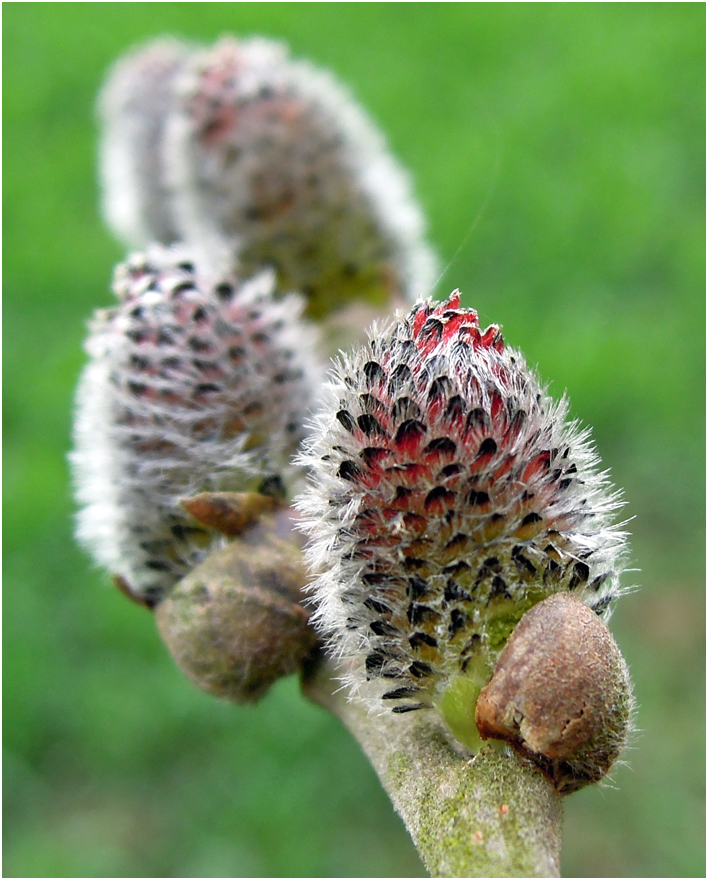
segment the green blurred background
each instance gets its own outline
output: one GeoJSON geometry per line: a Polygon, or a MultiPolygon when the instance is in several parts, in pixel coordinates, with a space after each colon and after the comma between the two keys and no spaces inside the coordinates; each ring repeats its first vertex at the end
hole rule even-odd
{"type": "Polygon", "coordinates": [[[485,322],[501,322],[508,342],[523,349],[558,396],[567,388],[575,414],[591,425],[602,457],[627,497],[636,569],[626,580],[643,586],[619,604],[612,626],[633,671],[639,705],[636,745],[610,788],[585,790],[567,800],[562,870],[569,876],[705,876],[704,753],[704,4],[547,4],[13,3],[4,5],[5,226],[4,371],[5,876],[423,876],[415,851],[357,746],[331,717],[300,699],[296,681],[284,681],[256,708],[231,707],[199,693],[180,677],[160,645],[150,615],[121,597],[73,544],[67,467],[73,391],[81,365],[85,319],[95,307],[110,303],[109,278],[123,251],[103,226],[97,207],[95,97],[107,65],[131,44],[165,32],[210,42],[225,31],[285,38],[296,52],[330,68],[347,83],[384,129],[396,154],[411,169],[435,244],[448,268],[437,293],[460,287],[485,322]]]}

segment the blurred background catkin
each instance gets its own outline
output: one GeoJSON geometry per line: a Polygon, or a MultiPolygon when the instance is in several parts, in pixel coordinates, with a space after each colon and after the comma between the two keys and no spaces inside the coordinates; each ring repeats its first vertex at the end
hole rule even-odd
{"type": "Polygon", "coordinates": [[[356,743],[328,715],[301,699],[295,680],[282,681],[256,708],[233,707],[198,692],[181,677],[161,645],[149,612],[125,601],[74,544],[67,463],[74,389],[83,362],[84,323],[94,308],[111,304],[111,267],[125,255],[99,218],[94,101],[108,66],[132,44],[164,33],[210,43],[224,32],[279,38],[344,81],[383,129],[396,156],[410,169],[446,272],[435,291],[441,297],[461,287],[464,304],[478,309],[482,325],[498,321],[509,344],[522,350],[557,396],[568,389],[573,414],[592,426],[599,452],[628,501],[635,579],[642,589],[620,601],[611,626],[632,670],[639,706],[636,746],[614,777],[615,788],[591,788],[567,799],[562,867],[565,876],[705,876],[704,496],[705,8],[702,4],[170,4],[20,3],[4,8],[4,513],[4,712],[5,876],[424,876],[413,847],[356,743]]]}

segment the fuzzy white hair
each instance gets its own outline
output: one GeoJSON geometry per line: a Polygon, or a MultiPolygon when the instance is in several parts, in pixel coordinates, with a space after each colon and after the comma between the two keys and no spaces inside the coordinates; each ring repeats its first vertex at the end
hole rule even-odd
{"type": "Polygon", "coordinates": [[[131,247],[144,248],[151,240],[169,244],[179,239],[179,234],[174,224],[171,197],[165,174],[163,145],[166,121],[174,107],[174,83],[190,52],[189,45],[168,36],[131,50],[113,65],[99,96],[97,107],[101,128],[99,172],[101,181],[103,213],[107,223],[117,236],[131,247]]]}
{"type": "Polygon", "coordinates": [[[569,419],[567,400],[554,402],[520,353],[504,346],[497,327],[480,332],[474,311],[461,309],[455,295],[445,304],[423,303],[388,325],[373,327],[368,343],[337,361],[325,389],[326,398],[300,460],[310,470],[309,486],[297,501],[309,539],[306,557],[315,576],[311,588],[316,622],[344,669],[347,687],[378,706],[381,695],[399,712],[434,704],[452,676],[462,673],[477,655],[486,655],[490,668],[500,649],[493,635],[503,612],[510,620],[549,594],[569,589],[605,619],[618,592],[627,537],[615,521],[621,502],[600,465],[588,431],[569,419]]]}
{"type": "Polygon", "coordinates": [[[292,60],[284,44],[259,38],[236,40],[227,37],[203,52],[166,39],[140,48],[114,67],[102,93],[104,211],[113,229],[133,245],[144,246],[148,240],[184,240],[212,251],[237,250],[242,268],[249,274],[268,264],[275,269],[279,288],[301,290],[321,313],[359,295],[383,302],[390,296],[404,296],[410,303],[431,293],[437,261],[425,240],[424,216],[413,196],[409,177],[389,152],[384,138],[362,108],[333,76],[306,61],[292,60]]]}
{"type": "Polygon", "coordinates": [[[313,329],[301,320],[302,299],[293,295],[274,301],[272,273],[265,272],[246,282],[200,273],[186,250],[152,247],[145,256],[135,255],[116,270],[114,288],[121,302],[115,308],[99,311],[93,318],[86,347],[90,357],[78,387],[72,462],[79,504],[77,534],[99,563],[126,582],[138,597],[154,603],[219,540],[196,525],[179,505],[180,498],[205,491],[256,489],[268,476],[291,482],[297,472],[289,461],[304,436],[304,421],[313,404],[321,373],[316,357],[317,340],[313,329]]]}

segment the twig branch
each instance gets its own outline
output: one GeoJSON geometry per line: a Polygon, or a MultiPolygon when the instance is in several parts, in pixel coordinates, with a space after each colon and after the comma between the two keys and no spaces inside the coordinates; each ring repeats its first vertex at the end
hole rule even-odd
{"type": "MultiPolygon", "coordinates": [[[[304,663],[303,690],[307,697],[339,718],[361,745],[408,829],[426,867],[434,877],[559,877],[561,797],[539,768],[528,765],[504,744],[485,745],[474,758],[454,750],[436,713],[422,711],[401,714],[369,712],[361,703],[349,700],[340,685],[341,671],[313,644],[315,637],[301,605],[299,587],[307,580],[287,509],[277,514],[263,515],[260,521],[193,570],[156,609],[159,629],[176,662],[199,687],[240,702],[257,698],[277,678],[304,663]]],[[[217,496],[216,501],[242,505],[250,496],[217,496]]],[[[209,510],[223,513],[222,506],[211,504],[209,510]]]]}
{"type": "Polygon", "coordinates": [[[304,683],[304,692],[312,700],[335,714],[360,743],[406,826],[427,869],[433,877],[559,877],[560,830],[562,813],[561,797],[538,769],[526,765],[510,750],[487,745],[473,759],[454,752],[437,722],[427,713],[370,715],[363,705],[349,700],[339,688],[336,668],[325,660],[304,683]]]}

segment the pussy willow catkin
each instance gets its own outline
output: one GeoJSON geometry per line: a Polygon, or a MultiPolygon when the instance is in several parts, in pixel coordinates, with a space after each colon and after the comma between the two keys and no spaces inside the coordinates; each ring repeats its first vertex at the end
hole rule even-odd
{"type": "Polygon", "coordinates": [[[303,301],[295,295],[277,301],[272,298],[273,278],[267,272],[249,280],[233,277],[212,277],[201,271],[187,251],[155,246],[144,255],[136,254],[117,268],[113,285],[120,304],[94,314],[86,347],[90,357],[78,388],[74,451],[71,457],[80,509],[77,534],[99,563],[118,576],[135,596],[151,605],[158,601],[178,579],[222,541],[191,519],[179,505],[180,499],[203,491],[256,490],[286,493],[293,470],[288,462],[304,435],[304,422],[319,381],[314,331],[299,319],[303,301]]]}
{"type": "Polygon", "coordinates": [[[479,743],[474,720],[474,704],[512,630],[527,610],[551,594],[569,590],[599,615],[606,616],[618,591],[625,537],[613,521],[620,501],[611,489],[585,432],[567,418],[566,401],[554,402],[518,352],[505,346],[498,326],[480,329],[476,312],[462,307],[456,292],[444,303],[425,302],[388,326],[374,328],[369,344],[342,358],[330,377],[326,399],[305,459],[313,477],[299,504],[310,536],[309,561],[317,576],[312,589],[318,623],[342,664],[348,685],[364,700],[397,713],[432,707],[440,711],[457,738],[472,748],[479,743]]]}
{"type": "Polygon", "coordinates": [[[429,294],[434,280],[434,258],[424,239],[423,215],[412,196],[408,177],[387,149],[384,138],[350,94],[330,74],[306,62],[291,59],[284,44],[266,40],[224,38],[210,49],[198,50],[160,40],[134,52],[115,67],[106,84],[100,104],[103,127],[103,172],[105,213],[114,230],[138,247],[153,239],[196,243],[220,260],[235,252],[247,275],[267,265],[274,269],[279,291],[297,289],[306,296],[310,313],[320,315],[357,297],[380,305],[397,295],[413,300],[429,294]],[[149,166],[149,176],[124,170],[149,166]]]}

